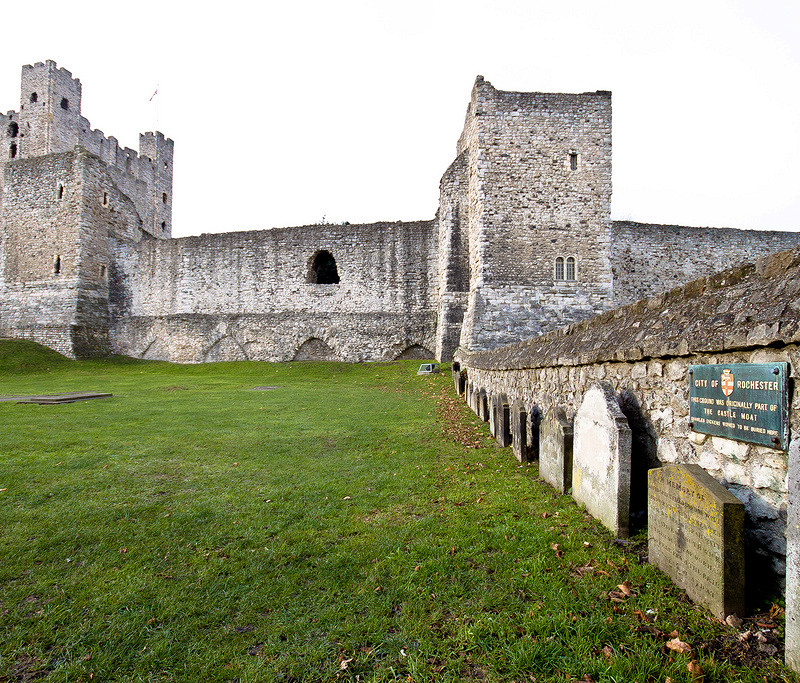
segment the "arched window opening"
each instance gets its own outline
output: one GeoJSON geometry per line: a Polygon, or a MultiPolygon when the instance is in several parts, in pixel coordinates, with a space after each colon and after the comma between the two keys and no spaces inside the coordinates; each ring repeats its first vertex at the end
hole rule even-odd
{"type": "Polygon", "coordinates": [[[16,138],[19,131],[19,127],[17,122],[13,121],[9,123],[8,130],[8,136],[12,138],[16,138]]]}
{"type": "Polygon", "coordinates": [[[29,98],[30,103],[36,103],[38,100],[38,95],[36,92],[32,92],[29,98]]]}
{"type": "Polygon", "coordinates": [[[338,284],[340,280],[336,263],[334,258],[331,253],[326,250],[321,250],[315,254],[312,263],[311,272],[309,275],[309,282],[313,284],[338,284]]]}
{"type": "Polygon", "coordinates": [[[55,275],[59,275],[60,274],[61,266],[61,261],[60,256],[56,256],[54,263],[53,270],[53,271],[55,275]]]}
{"type": "Polygon", "coordinates": [[[161,223],[161,228],[162,232],[165,232],[166,230],[166,223],[167,222],[163,221],[161,223]]]}
{"type": "Polygon", "coordinates": [[[60,103],[60,107],[64,110],[68,110],[69,108],[69,101],[67,98],[63,97],[60,103]]]}
{"type": "Polygon", "coordinates": [[[568,257],[566,261],[566,280],[570,281],[574,281],[576,278],[576,270],[575,268],[576,262],[574,257],[568,257]]]}
{"type": "Polygon", "coordinates": [[[555,259],[554,278],[556,280],[564,280],[564,261],[563,257],[558,257],[555,259]]]}
{"type": "Polygon", "coordinates": [[[12,159],[16,158],[17,154],[17,144],[15,143],[11,143],[10,148],[9,154],[11,159],[12,159]]]}
{"type": "Polygon", "coordinates": [[[168,196],[167,193],[162,193],[162,201],[165,205],[166,204],[168,200],[168,196]]]}

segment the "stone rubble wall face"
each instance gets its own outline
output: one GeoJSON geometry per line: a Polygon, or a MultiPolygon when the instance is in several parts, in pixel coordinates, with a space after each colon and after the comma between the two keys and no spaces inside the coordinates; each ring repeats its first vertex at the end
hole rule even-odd
{"type": "Polygon", "coordinates": [[[617,306],[625,305],[669,290],[699,278],[800,245],[800,234],[791,232],[688,227],[654,224],[645,224],[627,221],[613,221],[611,229],[611,256],[614,279],[614,297],[617,306]]]}
{"type": "Polygon", "coordinates": [[[290,360],[297,348],[311,336],[327,342],[345,360],[364,360],[393,357],[415,343],[432,350],[435,344],[435,314],[431,298],[430,280],[436,235],[433,221],[409,223],[381,223],[365,225],[321,225],[235,233],[210,234],[166,241],[146,239],[136,245],[121,239],[115,246],[110,297],[112,307],[114,348],[119,352],[137,356],[156,353],[150,345],[157,330],[178,334],[171,349],[157,351],[164,359],[194,362],[205,360],[209,349],[227,334],[231,325],[238,330],[234,346],[246,349],[246,358],[265,360],[290,360]],[[333,254],[341,283],[325,285],[309,283],[314,256],[323,249],[333,254]]]}
{"type": "MultiPolygon", "coordinates": [[[[592,382],[609,381],[625,406],[638,406],[634,438],[654,444],[656,456],[661,463],[697,464],[725,486],[745,504],[748,515],[747,530],[749,544],[768,570],[779,578],[785,574],[788,453],[771,448],[692,432],[688,427],[689,403],[688,368],[693,364],[789,362],[794,385],[800,365],[800,249],[794,249],[702,279],[653,298],[639,302],[525,342],[478,353],[459,352],[455,355],[474,387],[521,401],[528,412],[563,407],[571,420],[592,382]]],[[[800,392],[790,393],[790,453],[800,450],[800,392]]]]}
{"type": "Polygon", "coordinates": [[[467,198],[467,151],[460,154],[442,177],[440,184],[440,201],[436,221],[438,232],[437,272],[438,288],[435,301],[438,311],[436,337],[436,357],[441,360],[449,360],[458,346],[468,297],[470,277],[469,258],[469,242],[467,232],[469,209],[467,198]]]}

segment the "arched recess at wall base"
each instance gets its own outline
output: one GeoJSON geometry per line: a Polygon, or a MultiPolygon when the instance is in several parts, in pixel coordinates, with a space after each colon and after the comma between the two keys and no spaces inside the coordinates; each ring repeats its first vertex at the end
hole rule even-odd
{"type": "Polygon", "coordinates": [[[435,356],[433,352],[423,346],[416,344],[408,347],[395,357],[394,360],[424,360],[433,359],[435,356]]]}
{"type": "Polygon", "coordinates": [[[295,361],[311,360],[320,361],[337,361],[339,359],[335,351],[325,342],[321,339],[313,337],[306,340],[297,350],[292,360],[295,361]]]}
{"type": "Polygon", "coordinates": [[[203,358],[203,362],[240,361],[249,360],[247,353],[240,343],[231,337],[222,337],[209,347],[204,353],[203,358]]]}

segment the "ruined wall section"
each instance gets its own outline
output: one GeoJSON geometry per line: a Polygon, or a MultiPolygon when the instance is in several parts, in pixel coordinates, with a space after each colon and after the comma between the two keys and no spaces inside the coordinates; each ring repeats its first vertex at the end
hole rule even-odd
{"type": "Polygon", "coordinates": [[[747,262],[800,245],[800,233],[788,232],[690,227],[641,223],[626,221],[613,221],[611,235],[611,256],[614,279],[614,293],[617,304],[622,305],[655,295],[696,279],[747,262]]]}
{"type": "Polygon", "coordinates": [[[612,281],[609,257],[611,178],[611,97],[609,92],[574,94],[524,93],[498,91],[480,77],[475,85],[467,123],[459,145],[469,150],[470,255],[473,274],[468,312],[462,332],[461,347],[469,349],[492,348],[596,314],[612,306],[612,281]],[[555,259],[574,259],[574,280],[555,274],[555,259]]]}
{"type": "Polygon", "coordinates": [[[186,362],[220,359],[292,360],[299,347],[312,338],[323,340],[341,360],[353,361],[392,358],[414,344],[433,350],[435,321],[430,282],[435,263],[436,235],[433,221],[355,225],[320,225],[234,233],[210,234],[166,241],[144,240],[138,245],[118,240],[113,250],[116,255],[111,274],[112,287],[113,343],[118,353],[186,362]],[[312,267],[316,256],[324,250],[334,257],[340,280],[339,284],[315,284],[312,267]],[[169,333],[168,343],[159,342],[160,336],[169,333]]]}
{"type": "MultiPolygon", "coordinates": [[[[610,381],[632,429],[634,442],[633,463],[641,475],[649,462],[698,464],[746,504],[750,576],[781,577],[784,573],[788,453],[776,449],[693,432],[688,427],[689,403],[688,368],[692,364],[789,362],[790,368],[790,454],[800,450],[800,395],[794,388],[800,363],[800,249],[793,249],[729,270],[529,340],[490,351],[455,354],[472,387],[523,402],[529,415],[546,413],[549,408],[563,407],[572,419],[586,391],[595,381],[610,381]]],[[[529,427],[528,439],[538,439],[537,426],[529,427]]],[[[640,477],[634,487],[647,485],[640,477]]]]}
{"type": "Polygon", "coordinates": [[[68,70],[58,67],[53,60],[22,66],[20,105],[19,112],[10,112],[2,118],[7,150],[0,159],[27,158],[71,151],[77,146],[85,149],[108,165],[108,171],[120,190],[130,197],[142,219],[143,228],[155,237],[167,238],[171,236],[172,182],[174,143],[159,132],[140,134],[139,152],[129,148],[120,148],[116,137],[106,137],[101,130],[92,129],[89,121],[81,115],[82,84],[68,70]]]}

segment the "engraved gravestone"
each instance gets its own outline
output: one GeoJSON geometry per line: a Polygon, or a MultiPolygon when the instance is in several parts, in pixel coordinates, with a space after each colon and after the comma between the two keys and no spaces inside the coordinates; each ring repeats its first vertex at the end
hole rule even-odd
{"type": "Polygon", "coordinates": [[[787,666],[800,674],[800,442],[794,438],[789,449],[788,480],[788,513],[786,534],[787,538],[786,568],[785,659],[787,666]]]}
{"type": "Polygon", "coordinates": [[[511,417],[511,435],[513,451],[517,460],[522,463],[530,462],[531,456],[527,435],[527,413],[522,402],[518,400],[514,400],[511,405],[510,411],[511,417]]]}
{"type": "Polygon", "coordinates": [[[539,456],[540,460],[539,471],[540,477],[562,494],[567,492],[572,485],[573,451],[573,427],[563,407],[551,407],[547,412],[540,426],[539,441],[539,456]]]}
{"type": "Polygon", "coordinates": [[[496,438],[497,434],[497,414],[499,398],[498,394],[493,394],[488,399],[488,414],[489,430],[491,435],[496,438]]]}
{"type": "Polygon", "coordinates": [[[744,506],[739,500],[698,465],[666,465],[648,471],[648,549],[649,561],[661,569],[696,602],[706,605],[717,617],[723,619],[730,614],[744,617],[744,548],[743,544],[744,506]]]}
{"type": "Polygon", "coordinates": [[[576,502],[585,505],[588,512],[619,537],[627,537],[629,533],[632,434],[627,420],[621,410],[612,387],[609,382],[600,382],[593,385],[585,394],[576,415],[574,425],[572,495],[576,502]]]}

